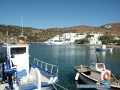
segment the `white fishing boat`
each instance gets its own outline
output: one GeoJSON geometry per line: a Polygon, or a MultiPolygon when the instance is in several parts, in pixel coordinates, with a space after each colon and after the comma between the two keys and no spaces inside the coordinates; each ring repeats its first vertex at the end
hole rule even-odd
{"type": "Polygon", "coordinates": [[[79,81],[79,78],[84,82],[91,85],[99,85],[97,84],[102,85],[108,85],[111,87],[104,87],[107,88],[115,88],[115,90],[118,89],[116,90],[120,90],[120,77],[118,76],[114,76],[111,72],[111,71],[105,68],[105,64],[104,63],[100,63],[97,59],[97,62],[93,63],[90,67],[88,66],[82,66],[84,65],[77,66],[73,69],[77,72],[75,78],[76,81],[79,81]]]}
{"type": "Polygon", "coordinates": [[[18,43],[16,44],[5,44],[1,47],[5,50],[4,51],[3,53],[0,53],[0,76],[1,74],[0,81],[0,90],[50,90],[52,89],[52,85],[56,84],[58,81],[58,67],[55,65],[50,64],[35,58],[32,59],[30,63],[29,46],[27,43],[26,45],[23,37],[19,37],[18,39],[18,43]]]}

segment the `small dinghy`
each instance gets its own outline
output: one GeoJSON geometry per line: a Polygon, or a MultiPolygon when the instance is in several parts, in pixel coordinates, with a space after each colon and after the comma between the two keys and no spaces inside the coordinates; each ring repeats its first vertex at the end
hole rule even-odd
{"type": "Polygon", "coordinates": [[[81,80],[87,84],[93,85],[97,84],[96,85],[100,84],[98,85],[109,85],[110,87],[108,88],[117,88],[115,89],[120,90],[120,77],[118,76],[114,76],[111,72],[111,71],[105,68],[105,64],[104,63],[100,63],[98,59],[97,62],[93,63],[91,66],[87,66],[79,65],[81,66],[77,66],[73,69],[78,73],[76,73],[75,80],[78,81],[80,77],[81,80]]]}
{"type": "Polygon", "coordinates": [[[113,47],[106,47],[106,45],[101,46],[103,47],[95,47],[95,51],[112,51],[113,49],[113,47]]]}

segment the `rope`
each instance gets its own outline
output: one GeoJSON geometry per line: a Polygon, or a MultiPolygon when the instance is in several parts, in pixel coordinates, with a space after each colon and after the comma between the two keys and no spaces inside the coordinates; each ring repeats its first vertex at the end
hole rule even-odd
{"type": "Polygon", "coordinates": [[[54,83],[56,85],[64,89],[65,90],[69,90],[64,87],[58,84],[54,83]]]}
{"type": "Polygon", "coordinates": [[[114,75],[113,73],[112,75],[116,81],[120,84],[120,82],[114,75]]]}
{"type": "Polygon", "coordinates": [[[57,89],[54,84],[52,84],[55,90],[57,90],[57,89]]]}

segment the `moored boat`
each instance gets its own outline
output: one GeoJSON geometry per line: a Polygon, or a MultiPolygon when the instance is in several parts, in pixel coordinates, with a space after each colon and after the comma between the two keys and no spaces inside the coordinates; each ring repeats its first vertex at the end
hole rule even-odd
{"type": "Polygon", "coordinates": [[[106,47],[106,45],[101,46],[103,47],[95,47],[95,51],[112,51],[113,49],[113,47],[106,47]]]}
{"type": "Polygon", "coordinates": [[[58,67],[55,65],[50,64],[35,58],[32,59],[30,63],[29,46],[30,45],[26,44],[25,43],[23,35],[21,38],[21,35],[18,39],[18,43],[14,44],[4,44],[2,47],[4,52],[2,53],[0,53],[0,73],[1,77],[0,84],[0,89],[3,90],[36,90],[50,90],[52,89],[52,85],[58,82],[58,67]]]}
{"type": "Polygon", "coordinates": [[[75,80],[77,80],[78,82],[79,78],[84,82],[91,85],[99,85],[97,84],[102,85],[108,85],[111,87],[104,87],[107,88],[116,88],[118,90],[120,89],[120,78],[119,76],[115,76],[115,75],[111,73],[111,71],[105,68],[105,64],[104,63],[100,63],[97,59],[97,62],[93,63],[91,66],[87,66],[79,65],[81,66],[77,66],[73,69],[78,73],[76,73],[75,80]]]}

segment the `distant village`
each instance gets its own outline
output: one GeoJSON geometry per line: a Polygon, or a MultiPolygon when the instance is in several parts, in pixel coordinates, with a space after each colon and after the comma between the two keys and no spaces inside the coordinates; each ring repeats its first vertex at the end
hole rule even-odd
{"type": "MultiPolygon", "coordinates": [[[[107,33],[105,34],[98,31],[99,32],[93,33],[88,33],[90,34],[86,33],[71,33],[73,32],[69,33],[66,33],[58,35],[57,35],[54,37],[44,42],[46,44],[57,44],[55,45],[60,44],[98,44],[96,45],[103,44],[116,44],[120,45],[120,36],[112,35],[112,33],[108,34],[107,33]]],[[[105,25],[104,28],[111,30],[112,26],[110,25],[105,25]]]]}
{"type": "MultiPolygon", "coordinates": [[[[46,44],[74,44],[76,40],[85,39],[87,35],[85,32],[85,34],[75,33],[63,33],[65,34],[57,35],[54,37],[44,42],[46,44]]],[[[103,35],[104,34],[89,34],[92,36],[88,38],[89,42],[89,44],[101,44],[103,43],[99,40],[99,37],[103,35]]]]}
{"type": "MultiPolygon", "coordinates": [[[[103,43],[99,38],[104,35],[100,33],[96,34],[89,34],[89,37],[87,33],[82,34],[78,33],[65,33],[63,34],[57,35],[54,37],[44,42],[46,44],[50,44],[54,45],[55,43],[55,45],[64,44],[87,44],[85,43],[90,44],[103,44],[103,43]],[[76,42],[80,40],[84,40],[83,43],[76,42]],[[89,40],[86,42],[85,39],[89,40]]],[[[120,38],[116,37],[112,38],[115,40],[120,40],[120,38]]]]}

